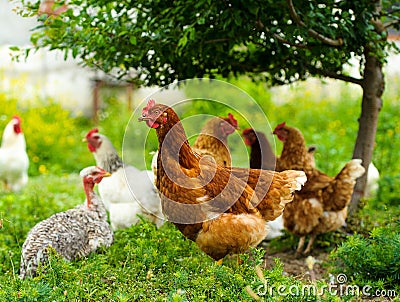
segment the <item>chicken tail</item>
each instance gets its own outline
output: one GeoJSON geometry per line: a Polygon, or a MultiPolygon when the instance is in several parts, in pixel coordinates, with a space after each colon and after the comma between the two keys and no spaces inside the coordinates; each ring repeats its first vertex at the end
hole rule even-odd
{"type": "Polygon", "coordinates": [[[361,165],[363,160],[359,159],[352,159],[346,164],[340,172],[330,184],[330,185],[323,190],[322,197],[325,212],[326,211],[339,211],[345,208],[349,204],[357,178],[361,177],[365,172],[365,168],[361,165]]]}
{"type": "MultiPolygon", "coordinates": [[[[348,174],[349,178],[352,178],[353,180],[354,181],[360,177],[365,173],[365,169],[362,165],[362,159],[353,159],[349,161],[342,170],[342,171],[346,169],[348,170],[348,174]]],[[[340,174],[342,173],[341,171],[340,174]]]]}
{"type": "Polygon", "coordinates": [[[306,183],[307,179],[306,173],[302,171],[292,170],[287,170],[280,173],[286,176],[289,180],[291,179],[293,180],[289,183],[291,186],[290,185],[291,191],[289,192],[294,193],[292,192],[297,191],[301,190],[302,186],[306,183]]]}
{"type": "Polygon", "coordinates": [[[275,219],[282,214],[286,204],[292,201],[294,196],[293,193],[298,190],[300,190],[307,180],[306,174],[302,171],[290,170],[286,170],[282,172],[276,172],[270,186],[268,191],[264,199],[260,203],[257,207],[263,217],[267,221],[271,221],[275,219]]]}

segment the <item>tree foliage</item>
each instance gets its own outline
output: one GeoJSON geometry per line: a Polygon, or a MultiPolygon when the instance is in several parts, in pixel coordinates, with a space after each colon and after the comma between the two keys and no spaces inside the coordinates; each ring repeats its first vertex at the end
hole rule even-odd
{"type": "MultiPolygon", "coordinates": [[[[213,1],[209,0],[186,1],[98,0],[69,0],[67,4],[62,0],[46,0],[47,5],[45,10],[38,0],[18,0],[24,3],[20,13],[27,16],[38,15],[41,22],[32,35],[33,48],[62,49],[65,54],[80,58],[86,64],[143,85],[165,85],[180,80],[197,77],[234,76],[245,74],[255,80],[264,81],[277,85],[303,80],[312,76],[329,77],[360,85],[363,89],[362,110],[359,119],[359,129],[352,158],[361,158],[366,169],[371,161],[385,84],[382,67],[390,47],[396,45],[387,40],[388,28],[400,29],[400,5],[387,0],[329,0],[322,2],[311,0],[240,1],[236,0],[213,1]],[[345,65],[353,62],[353,58],[358,59],[359,75],[348,75],[345,65]]],[[[350,208],[351,214],[356,210],[359,199],[363,196],[366,180],[366,174],[357,180],[350,208]]]]}
{"type": "MultiPolygon", "coordinates": [[[[343,67],[353,56],[362,59],[366,44],[383,62],[387,49],[386,30],[382,24],[377,24],[376,20],[386,21],[399,29],[399,9],[386,0],[382,5],[382,10],[377,13],[376,6],[379,2],[368,0],[344,1],[329,0],[324,2],[305,0],[253,1],[221,1],[199,0],[195,1],[89,0],[68,0],[68,9],[59,15],[39,13],[40,1],[22,0],[23,7],[20,13],[26,16],[38,15],[41,25],[36,28],[31,38],[34,48],[48,47],[63,50],[65,54],[80,58],[86,64],[136,81],[146,85],[165,85],[177,80],[198,77],[209,77],[247,74],[258,80],[266,80],[273,84],[283,84],[305,79],[310,76],[328,76],[360,84],[360,80],[346,76],[343,67]]],[[[53,7],[55,12],[65,2],[57,0],[53,7]]]]}

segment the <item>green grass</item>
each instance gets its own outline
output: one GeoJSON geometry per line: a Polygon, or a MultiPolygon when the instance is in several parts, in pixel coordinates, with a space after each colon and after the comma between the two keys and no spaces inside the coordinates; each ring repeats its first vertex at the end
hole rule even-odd
{"type": "MultiPolygon", "coordinates": [[[[239,266],[234,260],[226,260],[222,266],[218,266],[193,243],[185,238],[171,225],[167,224],[160,229],[146,222],[115,233],[115,243],[108,249],[104,249],[84,259],[69,264],[55,255],[51,259],[47,272],[34,279],[22,281],[17,278],[21,247],[29,230],[38,222],[57,212],[63,211],[83,202],[84,198],[81,181],[77,173],[84,167],[94,164],[94,159],[80,139],[93,127],[91,122],[82,117],[74,117],[57,105],[44,103],[31,107],[20,107],[16,99],[8,98],[6,94],[0,94],[0,101],[5,101],[0,123],[0,130],[8,121],[8,117],[18,112],[24,119],[24,128],[31,160],[29,185],[21,193],[13,194],[0,191],[0,220],[3,225],[0,229],[0,301],[141,301],[145,299],[151,301],[253,301],[244,288],[249,285],[254,291],[262,283],[253,270],[264,252],[255,250],[252,257],[243,256],[244,264],[239,266]]],[[[285,103],[278,105],[271,101],[275,90],[270,91],[261,84],[256,85],[245,79],[232,82],[248,92],[264,109],[272,126],[284,121],[302,130],[308,143],[317,145],[317,166],[329,175],[335,175],[351,156],[356,134],[360,103],[360,95],[349,90],[347,86],[342,87],[339,99],[332,99],[309,90],[300,84],[288,90],[285,103]]],[[[365,205],[360,214],[360,229],[365,235],[376,226],[385,225],[400,216],[400,164],[400,108],[398,91],[394,88],[400,81],[393,78],[388,84],[379,123],[373,160],[381,173],[381,187],[376,197],[365,201],[365,205]]],[[[126,125],[131,115],[117,99],[109,98],[100,120],[99,130],[109,137],[117,149],[121,150],[126,125]]],[[[131,153],[124,157],[131,163],[140,163],[143,154],[134,148],[143,147],[141,136],[145,134],[136,123],[130,125],[133,136],[127,144],[131,153]]],[[[302,285],[304,281],[282,275],[282,267],[279,263],[273,270],[263,271],[270,285],[302,285]]],[[[317,246],[331,252],[346,239],[339,233],[331,233],[318,237],[317,246]]],[[[280,296],[263,296],[266,301],[282,300],[287,301],[327,301],[339,299],[328,295],[322,297],[280,296]]],[[[287,235],[283,240],[275,243],[277,249],[293,249],[297,243],[297,238],[287,235]]],[[[146,152],[158,146],[153,132],[148,139],[146,152]]],[[[234,157],[243,157],[243,152],[236,148],[236,138],[231,140],[234,157]]],[[[184,116],[199,109],[194,106],[184,116]]],[[[148,165],[152,156],[145,154],[148,165]]],[[[247,126],[244,122],[239,121],[242,129],[247,126]]],[[[282,146],[277,142],[278,152],[282,146]]],[[[267,132],[267,129],[256,129],[267,132]]]]}
{"type": "MultiPolygon", "coordinates": [[[[49,265],[45,266],[46,273],[35,278],[22,281],[17,277],[20,260],[20,248],[29,229],[39,221],[58,211],[64,210],[82,202],[84,198],[78,175],[62,176],[43,175],[33,178],[26,189],[18,194],[0,194],[1,217],[3,221],[3,227],[0,231],[0,262],[0,301],[143,301],[253,301],[244,289],[247,285],[255,290],[261,283],[254,270],[255,265],[260,263],[263,252],[254,250],[251,257],[243,256],[244,264],[238,265],[235,259],[225,261],[225,265],[218,265],[210,258],[200,251],[194,243],[186,239],[169,222],[159,229],[153,224],[144,221],[139,225],[115,232],[115,243],[108,249],[102,249],[84,259],[68,263],[53,253],[49,265]]],[[[276,284],[295,284],[302,285],[300,281],[282,275],[282,268],[279,264],[275,269],[265,272],[267,278],[276,284]]],[[[335,298],[327,297],[323,301],[329,301],[335,298]]],[[[292,301],[302,301],[302,296],[292,301]]],[[[309,299],[315,300],[316,296],[309,299]]]]}

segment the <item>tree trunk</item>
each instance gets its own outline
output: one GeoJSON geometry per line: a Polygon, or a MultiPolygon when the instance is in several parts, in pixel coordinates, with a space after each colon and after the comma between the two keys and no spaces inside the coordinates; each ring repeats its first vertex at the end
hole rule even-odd
{"type": "Polygon", "coordinates": [[[382,101],[381,97],[383,93],[385,84],[382,68],[382,65],[379,61],[370,51],[368,47],[365,48],[365,62],[364,75],[362,87],[363,88],[362,107],[361,115],[359,119],[359,129],[353,153],[353,158],[358,158],[362,159],[363,165],[366,169],[366,173],[357,180],[349,207],[349,215],[352,216],[357,212],[360,199],[364,196],[364,192],[367,180],[368,167],[371,161],[374,147],[379,113],[382,106],[382,101]]]}

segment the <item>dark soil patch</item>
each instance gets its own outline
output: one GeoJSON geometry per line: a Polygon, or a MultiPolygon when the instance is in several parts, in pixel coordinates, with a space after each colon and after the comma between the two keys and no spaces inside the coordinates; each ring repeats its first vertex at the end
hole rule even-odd
{"type": "Polygon", "coordinates": [[[266,249],[266,253],[264,259],[264,269],[272,269],[276,265],[274,258],[279,258],[283,266],[283,270],[285,274],[304,280],[319,280],[323,279],[329,282],[329,276],[328,269],[326,264],[329,256],[329,253],[324,250],[315,248],[310,255],[314,258],[307,260],[307,256],[301,256],[299,257],[296,255],[294,250],[276,251],[269,251],[268,242],[261,244],[266,249]],[[309,268],[309,261],[311,260],[313,262],[312,269],[309,268]]]}

